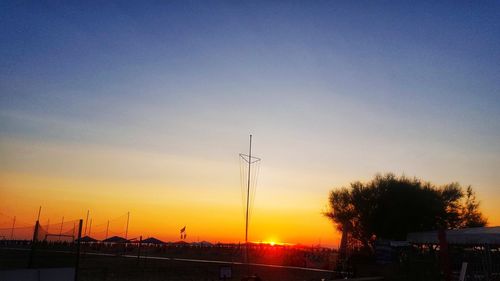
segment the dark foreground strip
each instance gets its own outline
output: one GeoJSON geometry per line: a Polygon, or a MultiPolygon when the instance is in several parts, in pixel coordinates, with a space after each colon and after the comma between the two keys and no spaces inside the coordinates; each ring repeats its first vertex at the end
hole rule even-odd
{"type": "MultiPolygon", "coordinates": [[[[186,262],[201,263],[225,264],[230,265],[244,265],[246,264],[241,262],[237,262],[214,260],[191,259],[179,258],[164,257],[152,256],[141,256],[140,259],[165,260],[186,262]]],[[[273,268],[277,268],[290,269],[310,271],[334,273],[336,271],[329,270],[310,268],[290,266],[275,265],[255,263],[249,263],[249,265],[254,266],[273,268]]],[[[102,253],[87,252],[83,255],[106,256],[111,256],[130,258],[136,258],[137,260],[137,255],[121,255],[102,253]]],[[[6,250],[11,250],[30,251],[30,249],[20,248],[0,248],[6,250]]],[[[70,251],[49,251],[43,250],[47,252],[74,254],[74,252],[70,251]]]]}

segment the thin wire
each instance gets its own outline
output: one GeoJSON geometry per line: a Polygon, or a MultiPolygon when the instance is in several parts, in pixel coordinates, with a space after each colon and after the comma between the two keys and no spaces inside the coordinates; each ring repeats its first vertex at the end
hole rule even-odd
{"type": "Polygon", "coordinates": [[[252,185],[253,185],[252,189],[251,206],[251,214],[253,214],[254,204],[256,196],[257,187],[258,179],[260,171],[260,161],[259,161],[255,163],[256,168],[254,170],[253,181],[252,185]]]}
{"type": "Polygon", "coordinates": [[[254,171],[251,176],[251,186],[250,211],[249,217],[250,219],[253,213],[255,197],[256,197],[257,183],[258,177],[260,170],[260,161],[258,161],[253,164],[255,164],[255,168],[252,170],[254,171]]]}
{"type": "MultiPolygon", "coordinates": [[[[15,216],[8,215],[4,213],[0,212],[0,216],[2,216],[8,218],[7,222],[6,220],[5,222],[6,224],[11,225],[13,220],[15,216]]],[[[20,220],[16,217],[16,225],[22,225],[28,227],[33,227],[33,224],[35,223],[28,223],[24,221],[20,220]]]]}
{"type": "Polygon", "coordinates": [[[241,197],[242,215],[244,219],[245,217],[245,204],[246,194],[244,191],[244,180],[246,173],[246,172],[244,168],[244,161],[243,156],[240,155],[239,159],[240,173],[240,185],[241,197]]]}

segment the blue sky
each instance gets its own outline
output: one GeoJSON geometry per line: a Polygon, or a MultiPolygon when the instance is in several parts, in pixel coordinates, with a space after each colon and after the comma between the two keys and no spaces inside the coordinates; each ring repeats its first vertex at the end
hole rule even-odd
{"type": "MultiPolygon", "coordinates": [[[[383,116],[394,122],[408,122],[409,126],[437,126],[433,120],[441,120],[446,130],[469,130],[476,134],[498,135],[499,99],[499,22],[496,2],[484,3],[451,2],[437,4],[350,2],[318,2],[308,5],[298,2],[259,2],[239,5],[227,2],[201,3],[192,2],[133,4],[94,3],[4,4],[1,34],[3,38],[1,48],[2,110],[12,110],[92,122],[103,119],[111,120],[124,113],[114,112],[120,107],[160,105],[165,109],[192,110],[208,114],[214,109],[221,113],[219,106],[250,115],[284,115],[283,119],[300,119],[319,105],[320,112],[335,111],[336,100],[366,107],[359,110],[383,116]]],[[[18,125],[4,120],[2,128],[15,131],[18,125]]]]}
{"type": "MultiPolygon", "coordinates": [[[[300,197],[301,192],[311,193],[316,203],[326,199],[328,190],[357,179],[366,180],[378,172],[391,171],[424,178],[440,184],[454,181],[475,186],[489,211],[499,204],[500,128],[500,1],[443,1],[439,2],[413,1],[250,1],[242,4],[229,1],[129,2],[31,2],[19,3],[3,1],[0,8],[0,122],[2,171],[69,176],[82,172],[91,178],[98,173],[74,163],[69,170],[44,156],[34,159],[24,156],[20,147],[35,151],[46,146],[64,147],[75,145],[90,154],[112,148],[125,153],[136,151],[167,157],[179,157],[194,162],[213,161],[232,168],[234,155],[245,150],[248,133],[254,133],[256,150],[265,160],[263,164],[263,198],[292,189],[300,197]],[[302,180],[291,180],[297,173],[302,175],[302,180]]],[[[114,176],[134,174],[135,167],[122,170],[114,176]]],[[[233,178],[228,177],[219,184],[230,187],[233,178]]],[[[145,174],[153,178],[161,174],[160,170],[145,174]]],[[[199,176],[200,183],[217,179],[199,176]]],[[[180,186],[187,176],[176,181],[180,186]]],[[[156,166],[143,169],[155,171],[156,166]]]]}

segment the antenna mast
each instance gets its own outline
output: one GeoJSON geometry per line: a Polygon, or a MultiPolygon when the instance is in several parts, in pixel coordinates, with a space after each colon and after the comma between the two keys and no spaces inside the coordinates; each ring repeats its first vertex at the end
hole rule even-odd
{"type": "MultiPolygon", "coordinates": [[[[245,224],[245,261],[248,265],[249,261],[248,248],[248,230],[249,224],[250,194],[250,190],[252,186],[252,181],[251,166],[255,163],[261,161],[261,159],[252,155],[252,134],[249,137],[249,155],[240,154],[240,158],[244,160],[248,165],[247,177],[246,182],[246,201],[245,224]]],[[[253,183],[254,187],[252,188],[256,188],[255,182],[253,183]]],[[[256,174],[253,180],[256,181],[256,174]]]]}
{"type": "Polygon", "coordinates": [[[252,135],[250,135],[249,146],[249,154],[248,159],[249,157],[248,166],[247,184],[246,211],[246,220],[245,235],[245,239],[247,254],[246,253],[247,258],[246,258],[248,263],[248,224],[249,206],[250,186],[251,165],[251,151],[252,139],[252,135]]]}

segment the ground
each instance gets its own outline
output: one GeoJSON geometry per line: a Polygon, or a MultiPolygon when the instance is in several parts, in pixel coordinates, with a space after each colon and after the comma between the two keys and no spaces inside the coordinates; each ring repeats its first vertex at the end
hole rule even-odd
{"type": "MultiPolygon", "coordinates": [[[[312,280],[331,279],[333,273],[298,269],[261,266],[247,266],[239,264],[208,263],[165,259],[160,260],[154,259],[138,259],[132,256],[125,257],[116,255],[102,256],[87,253],[81,255],[79,277],[79,281],[103,281],[126,280],[130,281],[143,280],[170,280],[174,281],[193,280],[219,280],[220,267],[231,266],[233,276],[232,280],[240,280],[249,272],[253,275],[257,275],[263,280],[271,281],[276,280],[312,280]]],[[[34,267],[70,267],[75,265],[75,254],[44,249],[36,252],[34,260],[34,267]]],[[[29,260],[29,250],[0,248],[0,269],[13,269],[26,268],[29,260]]]]}

